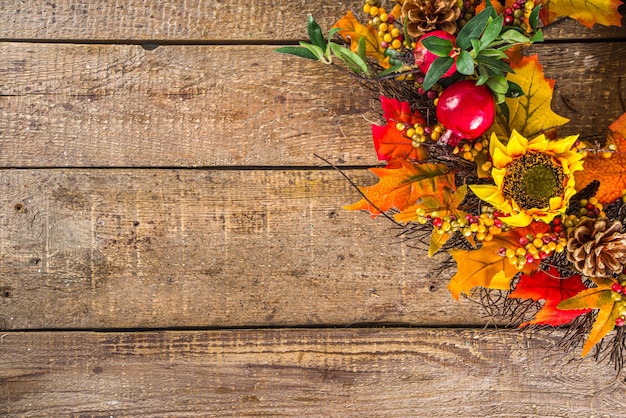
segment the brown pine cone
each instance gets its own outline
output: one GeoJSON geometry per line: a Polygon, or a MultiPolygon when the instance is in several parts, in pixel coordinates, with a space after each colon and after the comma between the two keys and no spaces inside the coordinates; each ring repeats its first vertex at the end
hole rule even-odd
{"type": "Polygon", "coordinates": [[[620,233],[622,226],[621,221],[614,221],[610,226],[608,218],[585,218],[574,230],[567,244],[567,257],[581,273],[587,276],[594,277],[607,277],[615,273],[621,273],[626,262],[626,234],[620,233]]]}
{"type": "Polygon", "coordinates": [[[457,28],[456,20],[460,17],[461,13],[457,0],[406,0],[402,7],[402,21],[408,18],[407,29],[408,33],[414,37],[418,37],[430,31],[437,29],[445,31],[453,35],[457,28]]]}

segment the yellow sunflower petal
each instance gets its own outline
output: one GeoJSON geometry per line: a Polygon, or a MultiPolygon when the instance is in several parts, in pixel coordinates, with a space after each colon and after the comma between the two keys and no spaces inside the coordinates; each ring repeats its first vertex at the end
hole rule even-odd
{"type": "Polygon", "coordinates": [[[470,185],[470,188],[477,197],[486,202],[494,206],[494,207],[498,207],[504,204],[506,199],[505,198],[497,186],[489,185],[470,185]]]}
{"type": "Polygon", "coordinates": [[[516,131],[514,129],[507,144],[507,155],[510,157],[515,158],[525,154],[528,148],[528,140],[516,131]]]}
{"type": "Polygon", "coordinates": [[[549,146],[549,142],[546,138],[545,135],[541,134],[531,140],[528,144],[528,150],[536,152],[545,152],[546,150],[549,146]]]}
{"type": "Polygon", "coordinates": [[[504,168],[514,160],[499,148],[495,148],[493,153],[492,154],[493,166],[499,169],[503,169],[504,168]]]}
{"type": "Polygon", "coordinates": [[[521,212],[515,215],[506,217],[499,217],[503,222],[512,227],[524,227],[529,225],[533,221],[533,217],[525,212],[521,212]]]}
{"type": "Polygon", "coordinates": [[[563,206],[563,198],[559,196],[557,196],[549,199],[549,206],[550,210],[558,210],[562,208],[563,206]]]}
{"type": "Polygon", "coordinates": [[[506,146],[504,146],[495,133],[492,133],[489,143],[489,152],[492,157],[494,154],[495,149],[499,149],[502,153],[506,154],[506,146]]]}
{"type": "Polygon", "coordinates": [[[491,172],[491,174],[495,184],[498,188],[501,188],[503,182],[507,171],[506,169],[493,168],[491,172]]]}
{"type": "Polygon", "coordinates": [[[578,134],[573,136],[568,136],[568,137],[548,142],[548,145],[545,152],[550,154],[557,155],[565,153],[570,150],[578,138],[578,134]]]}

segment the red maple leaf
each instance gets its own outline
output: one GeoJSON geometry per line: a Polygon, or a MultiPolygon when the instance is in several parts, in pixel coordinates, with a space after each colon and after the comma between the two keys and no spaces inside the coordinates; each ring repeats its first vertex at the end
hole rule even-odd
{"type": "Polygon", "coordinates": [[[426,152],[424,147],[415,148],[412,144],[412,140],[406,137],[403,132],[397,129],[396,124],[402,123],[408,126],[412,126],[417,123],[424,125],[425,121],[420,113],[412,111],[408,102],[401,102],[395,99],[381,96],[381,104],[383,111],[383,117],[387,122],[384,126],[372,125],[372,129],[374,144],[378,159],[388,162],[387,168],[398,168],[402,166],[400,161],[408,159],[423,161],[426,157],[426,152]]]}
{"type": "Polygon", "coordinates": [[[514,291],[509,294],[509,298],[531,299],[535,301],[544,300],[545,302],[542,308],[531,321],[525,322],[520,326],[525,326],[531,324],[545,324],[555,326],[566,324],[570,322],[577,317],[592,310],[590,309],[568,310],[557,309],[557,305],[562,301],[568,299],[582,291],[587,290],[587,288],[583,283],[580,275],[575,275],[565,278],[561,277],[559,272],[556,268],[552,267],[547,271],[541,270],[531,275],[522,274],[521,278],[514,291]]]}

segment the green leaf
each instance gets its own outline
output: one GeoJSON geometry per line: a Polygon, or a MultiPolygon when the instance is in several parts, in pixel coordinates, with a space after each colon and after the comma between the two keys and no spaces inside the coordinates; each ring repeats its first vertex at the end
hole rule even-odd
{"type": "Polygon", "coordinates": [[[480,38],[480,50],[487,48],[498,36],[502,29],[504,19],[503,15],[499,15],[499,16],[490,22],[487,26],[485,30],[480,38]]]}
{"type": "Polygon", "coordinates": [[[307,27],[308,35],[313,45],[317,46],[325,51],[327,47],[326,41],[324,39],[323,34],[321,28],[314,19],[311,14],[308,17],[307,27]]]}
{"type": "Polygon", "coordinates": [[[482,85],[486,83],[489,77],[489,74],[487,70],[487,67],[479,63],[478,67],[478,71],[479,77],[477,80],[476,84],[478,85],[482,85]]]}
{"type": "Polygon", "coordinates": [[[487,80],[487,84],[490,89],[495,93],[506,94],[509,88],[509,85],[504,74],[499,76],[491,77],[487,80]]]}
{"type": "Polygon", "coordinates": [[[365,37],[360,37],[358,41],[357,48],[357,53],[363,62],[366,62],[367,58],[366,57],[366,42],[365,37]]]}
{"type": "Polygon", "coordinates": [[[541,6],[541,3],[534,8],[529,17],[528,22],[532,30],[536,32],[537,30],[539,18],[539,14],[541,6]]]}
{"type": "Polygon", "coordinates": [[[360,56],[353,52],[351,50],[333,42],[330,42],[329,45],[333,53],[347,65],[353,71],[359,74],[370,74],[366,63],[360,56]]]}
{"type": "Polygon", "coordinates": [[[507,72],[514,73],[510,66],[505,62],[501,60],[483,56],[479,55],[476,59],[476,61],[482,64],[491,69],[496,70],[496,72],[505,73],[507,72]]]}
{"type": "Polygon", "coordinates": [[[452,41],[439,38],[436,36],[431,36],[426,38],[421,41],[425,48],[432,53],[440,57],[444,57],[449,55],[452,51],[453,47],[452,41]]]}
{"type": "Polygon", "coordinates": [[[481,52],[482,48],[482,47],[481,43],[479,39],[471,39],[472,50],[470,52],[473,58],[474,57],[475,58],[481,52]]]}
{"type": "Polygon", "coordinates": [[[506,97],[511,98],[517,98],[525,95],[524,91],[522,89],[518,84],[511,81],[508,81],[508,89],[506,93],[506,97]]]}
{"type": "Polygon", "coordinates": [[[510,113],[509,108],[505,100],[504,102],[499,103],[500,113],[502,117],[504,117],[507,126],[508,126],[510,118],[510,113]]]}
{"type": "Polygon", "coordinates": [[[399,62],[388,68],[383,71],[376,76],[381,77],[383,77],[396,72],[402,68],[404,64],[401,62],[399,62]]]}
{"type": "Polygon", "coordinates": [[[456,70],[460,73],[466,75],[474,75],[474,61],[470,54],[466,50],[462,50],[456,60],[456,70]]]}
{"type": "Polygon", "coordinates": [[[505,102],[505,95],[501,93],[497,92],[494,92],[495,100],[496,104],[506,103],[505,102]]]}
{"type": "Polygon", "coordinates": [[[518,31],[514,29],[510,29],[505,32],[501,35],[502,39],[510,43],[530,43],[530,39],[518,31]]]}
{"type": "Polygon", "coordinates": [[[324,57],[324,50],[322,50],[319,46],[310,44],[303,42],[299,42],[299,44],[303,47],[307,49],[313,54],[315,55],[316,59],[322,61],[326,63],[330,63],[330,60],[326,60],[324,57]]]}
{"type": "Polygon", "coordinates": [[[540,28],[533,36],[530,40],[530,41],[534,43],[537,42],[543,42],[544,40],[543,36],[542,31],[540,28]]]}
{"type": "Polygon", "coordinates": [[[480,52],[480,56],[487,57],[497,59],[499,60],[504,59],[508,59],[508,56],[503,52],[497,49],[485,49],[480,52]]]}
{"type": "Polygon", "coordinates": [[[479,38],[485,29],[492,12],[493,8],[487,8],[471,19],[461,30],[457,36],[456,40],[457,46],[463,49],[468,49],[471,45],[471,39],[479,38]]]}
{"type": "Polygon", "coordinates": [[[451,68],[454,63],[454,59],[448,56],[446,57],[439,57],[432,63],[425,76],[423,84],[423,89],[426,91],[430,90],[437,81],[451,68]]]}
{"type": "Polygon", "coordinates": [[[308,49],[304,47],[292,46],[286,46],[275,49],[275,52],[277,52],[297,56],[303,58],[315,60],[320,60],[317,56],[308,49]]]}

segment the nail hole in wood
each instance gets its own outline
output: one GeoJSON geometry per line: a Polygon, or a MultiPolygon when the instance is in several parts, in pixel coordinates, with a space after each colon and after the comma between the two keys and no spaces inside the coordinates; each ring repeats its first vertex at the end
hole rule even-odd
{"type": "Polygon", "coordinates": [[[16,203],[14,206],[14,210],[17,212],[20,212],[24,210],[24,205],[20,203],[16,203]]]}

